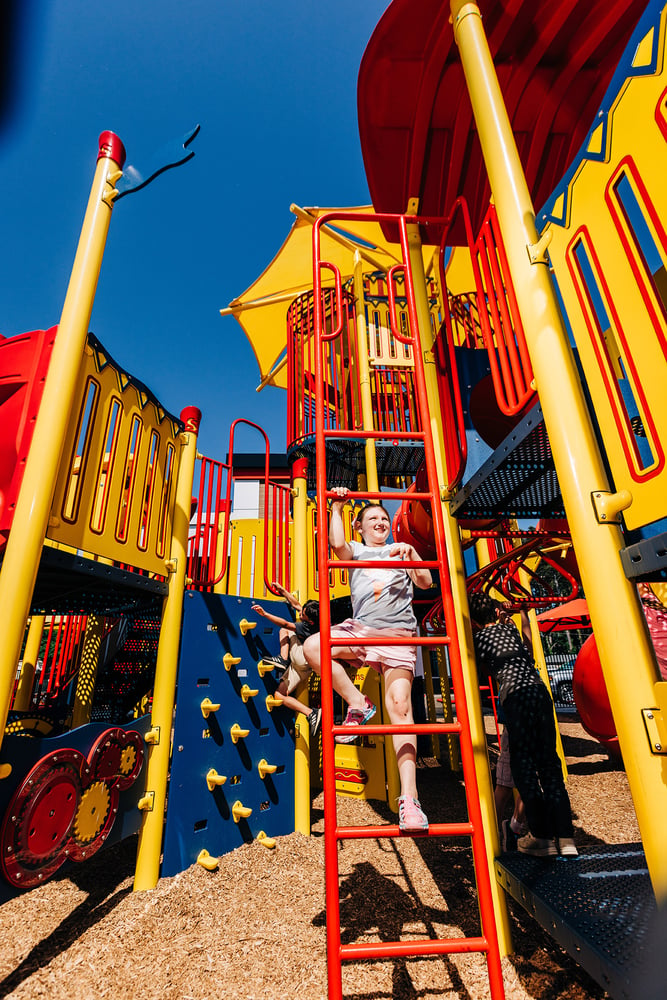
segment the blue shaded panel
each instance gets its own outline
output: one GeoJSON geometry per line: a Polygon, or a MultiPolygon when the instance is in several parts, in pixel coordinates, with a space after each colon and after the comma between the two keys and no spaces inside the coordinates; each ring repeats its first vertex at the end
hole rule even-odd
{"type": "Polygon", "coordinates": [[[276,687],[277,679],[272,673],[261,677],[257,665],[263,655],[278,653],[278,629],[251,611],[254,599],[188,592],[185,596],[172,762],[164,846],[163,876],[175,875],[195,862],[202,848],[217,857],[253,839],[261,829],[271,837],[294,831],[294,748],[291,713],[278,707],[269,713],[264,700],[276,687]],[[206,774],[212,767],[228,781],[210,792],[206,783],[206,774]],[[253,813],[235,824],[230,810],[237,799],[253,813]],[[279,769],[262,780],[256,767],[262,758],[279,769]],[[200,703],[207,697],[221,709],[204,719],[200,703]],[[250,733],[235,744],[229,732],[235,722],[250,733]],[[240,694],[244,683],[260,693],[244,703],[240,694]],[[255,629],[242,636],[239,624],[242,619],[258,622],[255,629]],[[227,672],[223,659],[225,652],[242,659],[227,672]]]}

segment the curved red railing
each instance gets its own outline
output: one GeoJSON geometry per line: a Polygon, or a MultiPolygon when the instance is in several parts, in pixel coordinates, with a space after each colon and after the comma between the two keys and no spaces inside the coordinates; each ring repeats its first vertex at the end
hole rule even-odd
{"type": "Polygon", "coordinates": [[[289,555],[290,487],[271,481],[269,477],[270,463],[270,445],[265,431],[257,424],[244,418],[239,418],[231,422],[227,464],[202,457],[199,494],[197,500],[197,516],[194,533],[189,539],[187,575],[192,586],[207,589],[215,587],[226,576],[229,551],[229,515],[231,511],[231,491],[234,480],[234,442],[237,425],[244,424],[257,430],[264,438],[264,491],[265,513],[263,520],[264,557],[262,566],[263,582],[268,592],[276,594],[271,582],[275,579],[289,587],[290,562],[289,555]],[[273,543],[270,548],[269,523],[274,523],[273,543]],[[223,497],[223,473],[226,474],[223,497]],[[274,513],[273,520],[268,516],[271,509],[274,513]],[[221,569],[215,571],[217,564],[221,569]]]}
{"type": "MultiPolygon", "coordinates": [[[[469,593],[492,589],[499,591],[514,608],[543,606],[564,603],[572,600],[579,594],[579,583],[573,574],[544,551],[554,546],[562,535],[555,536],[548,532],[536,531],[516,547],[510,547],[493,561],[470,576],[467,584],[469,593]],[[537,573],[528,563],[537,556],[547,563],[568,586],[569,590],[564,594],[557,594],[551,584],[537,573]],[[530,580],[537,582],[540,588],[548,593],[542,597],[535,596],[530,588],[530,580]],[[525,583],[520,577],[524,574],[529,578],[525,583]]],[[[498,537],[497,532],[474,532],[476,538],[485,537],[498,537]]],[[[505,540],[508,536],[502,532],[502,536],[505,540]]]]}

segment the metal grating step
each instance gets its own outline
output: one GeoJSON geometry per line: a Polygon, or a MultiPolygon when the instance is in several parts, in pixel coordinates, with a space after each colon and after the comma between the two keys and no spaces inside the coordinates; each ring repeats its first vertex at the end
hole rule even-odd
{"type": "Polygon", "coordinates": [[[541,408],[538,402],[527,414],[472,477],[454,496],[450,503],[451,514],[459,518],[513,517],[517,518],[564,517],[564,510],[541,408]]]}
{"type": "Polygon", "coordinates": [[[562,857],[546,860],[515,852],[504,854],[495,860],[496,879],[586,971],[616,1000],[637,1000],[632,987],[648,956],[648,933],[657,912],[655,900],[641,844],[607,845],[580,848],[579,858],[562,857]]]}

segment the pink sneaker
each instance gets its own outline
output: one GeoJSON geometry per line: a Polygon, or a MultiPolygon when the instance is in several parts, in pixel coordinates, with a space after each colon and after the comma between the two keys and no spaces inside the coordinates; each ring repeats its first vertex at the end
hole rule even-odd
{"type": "Polygon", "coordinates": [[[398,802],[399,804],[399,827],[402,832],[423,832],[428,830],[429,823],[427,818],[420,805],[419,801],[409,796],[399,796],[398,802]]]}
{"type": "MultiPolygon", "coordinates": [[[[376,706],[366,697],[364,710],[360,710],[349,708],[345,719],[342,725],[349,726],[360,727],[370,720],[376,713],[376,706]]],[[[355,732],[349,735],[345,734],[338,735],[334,738],[336,743],[351,743],[358,737],[359,733],[355,732]]]]}

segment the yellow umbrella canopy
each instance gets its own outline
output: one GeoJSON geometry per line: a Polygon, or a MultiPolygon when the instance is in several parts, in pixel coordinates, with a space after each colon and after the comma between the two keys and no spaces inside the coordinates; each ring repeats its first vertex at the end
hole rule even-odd
{"type": "MultiPolygon", "coordinates": [[[[286,314],[291,302],[301,294],[312,289],[312,226],[321,215],[331,212],[373,213],[372,206],[350,209],[314,208],[302,209],[292,204],[291,209],[296,218],[285,241],[269,265],[247,290],[233,300],[220,314],[235,316],[251,344],[259,366],[261,380],[258,391],[266,385],[286,388],[287,373],[285,357],[286,343],[286,314]]],[[[378,224],[371,220],[325,224],[321,229],[321,258],[338,267],[344,280],[353,274],[355,250],[360,253],[364,272],[386,270],[401,259],[400,247],[386,241],[378,224]]],[[[333,285],[331,272],[324,270],[323,285],[333,285]]],[[[431,246],[423,250],[429,261],[434,251],[431,246]]]]}

